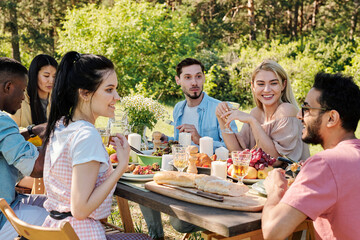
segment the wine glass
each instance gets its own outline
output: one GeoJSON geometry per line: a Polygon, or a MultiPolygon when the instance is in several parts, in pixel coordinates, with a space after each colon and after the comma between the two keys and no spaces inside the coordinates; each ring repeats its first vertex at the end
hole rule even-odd
{"type": "MultiPolygon", "coordinates": [[[[238,110],[240,106],[240,104],[235,102],[227,102],[229,110],[229,111],[234,110],[238,110]]],[[[223,132],[221,133],[231,134],[235,133],[228,127],[227,127],[221,131],[223,132]]]]}
{"type": "Polygon", "coordinates": [[[239,183],[243,184],[243,180],[246,175],[247,175],[250,162],[251,158],[251,153],[244,153],[241,151],[234,151],[230,154],[232,155],[233,164],[235,171],[235,175],[240,179],[239,183]]]}
{"type": "Polygon", "coordinates": [[[173,162],[172,160],[174,167],[176,167],[179,172],[182,172],[188,165],[188,155],[186,151],[186,147],[181,145],[174,145],[172,146],[173,162]]]}

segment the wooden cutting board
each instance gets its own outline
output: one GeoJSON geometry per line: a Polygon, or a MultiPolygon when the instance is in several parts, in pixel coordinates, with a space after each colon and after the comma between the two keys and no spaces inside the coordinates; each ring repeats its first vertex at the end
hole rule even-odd
{"type": "Polygon", "coordinates": [[[145,188],[151,191],[170,197],[184,201],[197,204],[202,205],[213,207],[234,210],[255,212],[253,211],[261,211],[264,205],[266,198],[255,195],[248,193],[240,197],[236,197],[224,196],[224,202],[219,202],[189,193],[181,190],[175,189],[161,185],[159,185],[154,181],[145,183],[145,188]]]}

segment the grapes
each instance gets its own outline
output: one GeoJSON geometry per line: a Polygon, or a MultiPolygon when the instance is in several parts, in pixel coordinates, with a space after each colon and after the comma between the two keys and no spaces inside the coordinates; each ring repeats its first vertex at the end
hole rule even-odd
{"type": "Polygon", "coordinates": [[[264,152],[261,148],[256,148],[258,149],[252,149],[250,150],[246,149],[246,151],[249,151],[252,155],[252,157],[249,166],[254,167],[256,170],[263,169],[266,167],[271,166],[276,162],[276,159],[272,157],[268,154],[264,152]]]}

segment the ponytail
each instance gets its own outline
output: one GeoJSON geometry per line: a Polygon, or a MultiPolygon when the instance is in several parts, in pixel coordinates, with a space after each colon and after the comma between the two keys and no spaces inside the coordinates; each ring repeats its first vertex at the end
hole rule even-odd
{"type": "Polygon", "coordinates": [[[56,122],[64,116],[64,124],[67,125],[71,121],[78,103],[79,97],[79,89],[84,89],[94,93],[100,85],[106,72],[114,69],[113,63],[108,59],[100,55],[86,54],[80,54],[74,51],[72,51],[65,54],[59,66],[56,77],[51,99],[51,108],[45,135],[45,145],[47,144],[52,133],[54,131],[56,122]]]}

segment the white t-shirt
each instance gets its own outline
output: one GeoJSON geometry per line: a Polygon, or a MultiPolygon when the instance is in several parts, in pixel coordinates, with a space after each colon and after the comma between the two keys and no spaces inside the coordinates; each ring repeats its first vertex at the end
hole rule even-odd
{"type": "Polygon", "coordinates": [[[198,106],[194,107],[190,107],[186,104],[185,106],[183,115],[182,120],[182,124],[187,124],[194,125],[197,131],[199,132],[198,128],[199,116],[198,111],[197,113],[198,106]]]}
{"type": "Polygon", "coordinates": [[[52,143],[50,147],[50,151],[51,163],[53,165],[60,155],[65,145],[69,141],[71,141],[70,155],[72,158],[72,166],[92,161],[97,161],[101,163],[99,172],[102,173],[108,169],[109,165],[108,161],[109,157],[107,152],[102,142],[101,136],[96,129],[93,124],[83,120],[81,120],[71,123],[66,127],[63,125],[63,121],[61,119],[59,122],[60,124],[56,126],[54,133],[52,137],[52,143]]]}

